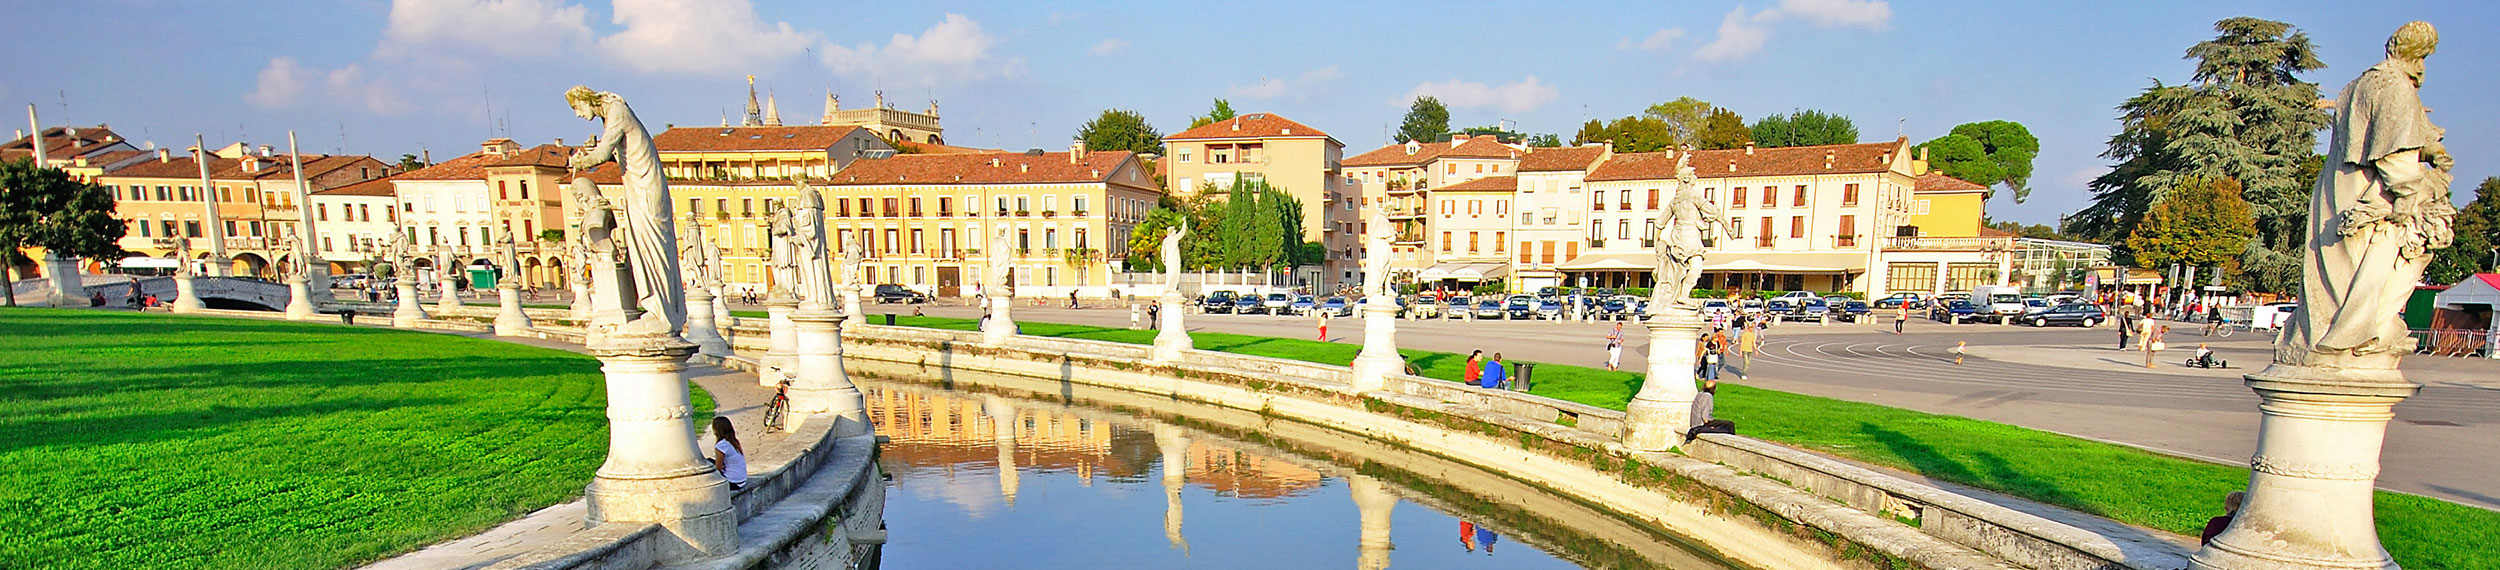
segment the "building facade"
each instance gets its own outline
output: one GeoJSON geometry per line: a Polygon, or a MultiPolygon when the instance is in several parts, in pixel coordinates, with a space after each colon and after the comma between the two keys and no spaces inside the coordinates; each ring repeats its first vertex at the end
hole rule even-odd
{"type": "Polygon", "coordinates": [[[317,236],[314,245],[321,257],[333,266],[334,275],[370,272],[379,248],[390,239],[390,234],[399,231],[399,205],[391,178],[383,178],[314,192],[311,198],[317,236]]]}
{"type": "Polygon", "coordinates": [[[1511,230],[1512,250],[1515,254],[1511,274],[1518,290],[1531,291],[1567,285],[1557,267],[1578,257],[1584,246],[1585,228],[1590,211],[1586,180],[1589,172],[1612,156],[1611,143],[1574,147],[1533,149],[1520,160],[1517,177],[1516,209],[1511,230]]]}
{"type": "Polygon", "coordinates": [[[1504,281],[1509,277],[1512,217],[1517,181],[1514,175],[1484,177],[1439,187],[1431,192],[1432,205],[1429,209],[1428,240],[1434,264],[1417,273],[1415,281],[1433,289],[1470,289],[1482,284],[1504,281]]]}
{"type": "Polygon", "coordinates": [[[1134,154],[1123,151],[1090,152],[1079,149],[1071,152],[915,155],[861,161],[821,183],[827,207],[827,224],[837,245],[856,238],[869,254],[863,265],[872,283],[901,285],[941,297],[993,293],[979,290],[988,260],[997,255],[1012,255],[1013,294],[1019,297],[1066,298],[1071,292],[1083,297],[1108,297],[1122,285],[1111,281],[1115,261],[1126,256],[1129,235],[1163,196],[1134,154]],[[993,251],[991,232],[1010,231],[1010,251],[993,251]]]}
{"type": "Polygon", "coordinates": [[[1428,239],[1439,234],[1433,226],[1432,190],[1484,177],[1515,174],[1523,148],[1504,144],[1493,138],[1456,135],[1448,142],[1427,143],[1414,141],[1389,145],[1344,160],[1345,174],[1360,187],[1363,208],[1379,208],[1397,227],[1391,256],[1393,273],[1411,281],[1436,262],[1437,251],[1428,239]]]}
{"type": "Polygon", "coordinates": [[[1223,192],[1237,180],[1261,180],[1295,198],[1303,205],[1302,242],[1320,244],[1327,253],[1320,265],[1296,271],[1303,281],[1322,291],[1359,280],[1360,240],[1356,232],[1360,211],[1353,207],[1354,187],[1349,185],[1341,167],[1343,145],[1325,132],[1271,113],[1250,113],[1164,137],[1163,174],[1176,196],[1191,196],[1210,188],[1223,192]]]}

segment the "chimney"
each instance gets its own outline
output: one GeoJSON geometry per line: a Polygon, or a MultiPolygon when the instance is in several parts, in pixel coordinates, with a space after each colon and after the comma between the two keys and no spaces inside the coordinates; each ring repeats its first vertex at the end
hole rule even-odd
{"type": "Polygon", "coordinates": [[[263,157],[269,157],[273,155],[273,147],[269,145],[262,145],[258,147],[259,155],[263,157]]]}
{"type": "Polygon", "coordinates": [[[1076,164],[1080,163],[1086,158],[1087,150],[1082,140],[1072,141],[1069,152],[1070,164],[1076,164]]]}
{"type": "Polygon", "coordinates": [[[1020,173],[1029,173],[1031,165],[1030,163],[1019,163],[1020,173]]]}
{"type": "Polygon", "coordinates": [[[1281,135],[1289,136],[1293,134],[1290,127],[1281,127],[1281,135]]]}
{"type": "Polygon", "coordinates": [[[158,148],[156,150],[157,158],[160,163],[165,163],[170,161],[170,148],[158,148]]]}
{"type": "Polygon", "coordinates": [[[1928,161],[1928,150],[1925,146],[1918,149],[1917,160],[1922,161],[1928,161]]]}
{"type": "Polygon", "coordinates": [[[1744,147],[1745,155],[1750,156],[1754,154],[1755,146],[1752,141],[1748,141],[1744,147]]]}
{"type": "Polygon", "coordinates": [[[1241,123],[1239,118],[1236,117],[1230,120],[1230,130],[1235,131],[1241,131],[1241,123]]]}
{"type": "Polygon", "coordinates": [[[555,138],[553,142],[554,145],[561,147],[565,146],[564,139],[560,138],[555,138]]]}
{"type": "Polygon", "coordinates": [[[420,159],[424,164],[429,165],[433,164],[430,157],[430,149],[421,149],[422,155],[420,159]]]}

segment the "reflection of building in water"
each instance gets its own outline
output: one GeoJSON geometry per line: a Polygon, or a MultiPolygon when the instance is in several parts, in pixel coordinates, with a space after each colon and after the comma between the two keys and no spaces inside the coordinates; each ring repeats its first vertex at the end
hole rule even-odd
{"type": "MultiPolygon", "coordinates": [[[[946,469],[965,464],[991,464],[1006,469],[1071,470],[1089,484],[1098,470],[1117,480],[1140,481],[1157,461],[1179,461],[1187,481],[1225,495],[1250,498],[1284,498],[1318,488],[1325,477],[1320,472],[1285,461],[1203,441],[1187,441],[1185,451],[1176,457],[1160,448],[1155,434],[1118,415],[1052,406],[1041,408],[1008,399],[947,392],[864,386],[871,420],[892,441],[883,454],[895,469],[946,469]]],[[[1002,495],[1012,498],[1014,481],[1002,481],[1002,495]]]]}

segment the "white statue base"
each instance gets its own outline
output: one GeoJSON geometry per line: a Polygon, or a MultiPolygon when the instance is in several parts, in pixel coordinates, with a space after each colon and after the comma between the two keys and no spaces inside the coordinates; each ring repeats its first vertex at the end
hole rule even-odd
{"type": "Polygon", "coordinates": [[[865,396],[848,378],[844,367],[839,327],[846,316],[828,309],[803,307],[790,316],[797,334],[798,350],[796,369],[789,390],[789,409],[788,430],[795,431],[811,421],[827,420],[836,422],[832,431],[838,438],[872,433],[865,410],[865,396]]]}
{"type": "Polygon", "coordinates": [[[458,311],[462,304],[457,294],[457,285],[449,279],[453,279],[447,271],[440,287],[440,294],[435,312],[441,314],[450,315],[458,311]]]}
{"type": "Polygon", "coordinates": [[[856,334],[860,326],[865,324],[865,313],[863,312],[861,296],[866,286],[855,284],[842,286],[840,294],[843,306],[843,313],[846,317],[841,326],[841,331],[846,334],[856,334]]]}
{"type": "Polygon", "coordinates": [[[1015,334],[1016,327],[1010,316],[1010,310],[1014,300],[1010,297],[986,297],[989,310],[989,318],[982,326],[983,344],[1000,345],[1007,343],[1015,334]]]}
{"type": "Polygon", "coordinates": [[[1349,390],[1358,394],[1381,390],[1385,387],[1387,376],[1404,373],[1404,361],[1397,352],[1395,340],[1395,323],[1396,307],[1386,301],[1385,297],[1373,296],[1363,302],[1363,321],[1366,328],[1363,347],[1352,363],[1352,372],[1349,390]]]}
{"type": "Polygon", "coordinates": [[[1679,445],[1692,425],[1691,406],[1697,395],[1695,349],[1704,322],[1697,311],[1681,307],[1669,307],[1653,312],[1652,320],[1644,324],[1649,330],[1648,364],[1644,381],[1633,399],[1628,403],[1621,441],[1626,448],[1638,451],[1664,451],[1679,445]]]}
{"type": "Polygon", "coordinates": [[[727,341],[719,332],[714,309],[717,300],[705,287],[691,287],[686,290],[685,303],[687,318],[684,328],[684,338],[698,347],[701,355],[717,359],[731,355],[731,350],[727,341]]]}
{"type": "Polygon", "coordinates": [[[290,297],[285,309],[287,320],[313,320],[320,317],[314,307],[314,302],[307,279],[303,275],[299,275],[289,281],[288,285],[290,297]]]}
{"type": "Polygon", "coordinates": [[[308,256],[307,263],[310,269],[306,276],[306,281],[312,294],[312,298],[316,306],[321,303],[334,303],[338,300],[331,288],[334,281],[328,262],[316,256],[308,256]]]}
{"type": "Polygon", "coordinates": [[[2229,528],[2192,557],[2192,568],[2215,570],[2397,569],[2397,565],[2380,545],[2374,522],[2373,493],[2386,429],[2394,405],[2417,392],[2422,386],[2404,380],[2397,370],[2343,370],[2276,364],[2243,378],[2261,397],[2261,426],[2245,503],[2229,528]]]}
{"type": "Polygon", "coordinates": [[[498,287],[500,311],[494,323],[494,334],[498,336],[523,336],[532,327],[532,323],[523,308],[520,298],[520,291],[517,284],[509,283],[498,287]]]}
{"type": "Polygon", "coordinates": [[[714,323],[717,327],[716,332],[726,339],[735,333],[733,329],[736,321],[729,307],[730,298],[724,288],[715,287],[711,291],[715,300],[713,304],[714,323]]]}
{"type": "Polygon", "coordinates": [[[430,318],[417,299],[418,291],[417,283],[413,279],[397,281],[396,286],[398,298],[392,320],[393,326],[399,328],[415,328],[419,321],[430,318]]]}
{"type": "Polygon", "coordinates": [[[795,324],[791,319],[796,310],[797,302],[789,298],[776,296],[763,302],[767,306],[770,348],[759,360],[759,384],[767,387],[778,386],[789,378],[796,360],[799,345],[795,324]]]}
{"type": "Polygon", "coordinates": [[[587,282],[576,277],[570,287],[572,298],[569,308],[569,318],[576,323],[585,326],[590,322],[593,313],[590,291],[586,285],[587,282]]]}
{"type": "Polygon", "coordinates": [[[1177,292],[1167,291],[1158,300],[1158,333],[1155,337],[1150,352],[1150,361],[1164,363],[1176,363],[1184,361],[1186,353],[1194,347],[1194,341],[1186,331],[1183,316],[1185,310],[1181,296],[1177,292]]]}
{"type": "Polygon", "coordinates": [[[661,552],[663,560],[689,560],[734,552],[737,545],[737,521],[726,480],[717,475],[698,447],[691,421],[691,402],[682,371],[695,346],[673,337],[610,337],[587,350],[601,361],[608,395],[609,455],[586,492],[587,521],[593,525],[611,522],[659,524],[674,538],[661,552]]]}
{"type": "Polygon", "coordinates": [[[198,296],[196,289],[195,279],[187,273],[176,275],[174,279],[176,287],[176,297],[171,304],[170,311],[180,314],[194,313],[205,309],[204,304],[198,296]]]}
{"type": "Polygon", "coordinates": [[[78,271],[78,258],[73,257],[65,258],[56,257],[47,251],[44,261],[44,268],[51,286],[47,296],[48,304],[55,308],[87,307],[90,301],[78,271]]]}

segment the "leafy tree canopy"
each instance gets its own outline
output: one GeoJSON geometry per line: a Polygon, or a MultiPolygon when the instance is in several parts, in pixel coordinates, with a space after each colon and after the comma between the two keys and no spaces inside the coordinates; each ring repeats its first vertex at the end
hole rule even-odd
{"type": "Polygon", "coordinates": [[[1219,98],[1214,100],[1213,107],[1209,114],[1193,118],[1190,128],[1194,128],[1218,122],[1229,120],[1235,117],[1236,113],[1226,99],[1219,98]]]}
{"type": "Polygon", "coordinates": [[[1527,140],[1527,146],[1541,148],[1551,148],[1563,146],[1563,142],[1557,134],[1549,133],[1542,133],[1530,136],[1527,140]]]}
{"type": "Polygon", "coordinates": [[[1924,143],[1920,147],[1928,150],[1931,165],[1954,176],[1991,187],[1989,196],[1993,197],[1994,187],[2001,185],[2013,190],[2016,202],[2026,201],[2029,193],[2028,181],[2038,149],[2038,140],[2021,124],[2009,121],[1996,120],[1958,125],[1946,136],[1924,143]],[[1937,146],[1941,141],[1955,146],[1948,157],[1944,154],[1947,150],[1937,146]],[[1973,145],[1978,154],[1971,154],[1964,144],[1973,145]]]}
{"type": "Polygon", "coordinates": [[[1987,156],[1985,145],[1977,140],[1961,134],[1949,134],[1920,144],[1918,148],[1924,150],[1931,167],[1953,177],[1985,185],[2004,178],[2002,168],[1987,156]]]}
{"type": "Polygon", "coordinates": [[[1447,140],[1451,133],[1449,113],[1447,107],[1435,98],[1430,96],[1420,96],[1413,102],[1398,131],[1396,142],[1401,143],[1410,141],[1435,142],[1447,140]]]}
{"type": "Polygon", "coordinates": [[[1705,120],[1701,129],[1697,131],[1693,142],[1695,147],[1704,150],[1718,150],[1739,148],[1753,141],[1750,131],[1739,114],[1723,109],[1715,109],[1705,120]]]}
{"type": "MultiPolygon", "coordinates": [[[[75,180],[61,169],[37,166],[31,158],[0,163],[0,251],[17,258],[22,247],[41,247],[58,255],[102,259],[119,259],[124,253],[116,242],[128,231],[123,222],[114,217],[115,197],[101,185],[75,180]]],[[[0,263],[8,269],[0,275],[0,283],[14,283],[16,263],[0,263]]],[[[7,302],[14,305],[13,294],[7,302]]]]}
{"type": "Polygon", "coordinates": [[[2496,271],[2495,257],[2500,251],[2493,248],[2500,245],[2500,176],[2484,179],[2475,189],[2476,198],[2460,210],[2451,225],[2454,235],[2452,247],[2435,251],[2433,260],[2426,274],[2426,279],[2436,284],[2454,284],[2472,274],[2496,271]]]}
{"type": "Polygon", "coordinates": [[[1161,135],[1140,113],[1122,109],[1106,109],[1097,118],[1084,124],[1076,135],[1084,144],[1087,149],[1097,151],[1129,151],[1139,153],[1161,153],[1161,135]]]}
{"type": "Polygon", "coordinates": [[[1816,110],[1802,110],[1787,115],[1775,114],[1759,118],[1749,129],[1756,145],[1767,148],[1858,143],[1858,130],[1852,121],[1845,117],[1816,110]]]}
{"type": "Polygon", "coordinates": [[[1679,146],[1692,140],[1701,129],[1708,118],[1718,108],[1707,102],[1686,96],[1675,100],[1652,105],[1644,110],[1642,116],[1662,122],[1669,136],[1669,147],[1679,146]]]}
{"type": "Polygon", "coordinates": [[[2169,193],[2169,199],[2155,205],[2127,241],[2134,254],[2134,262],[2138,267],[2158,268],[2176,264],[2233,269],[2240,260],[2248,241],[2257,235],[2248,204],[2242,197],[2242,184],[2227,178],[2209,181],[2188,177],[2169,193]]]}

